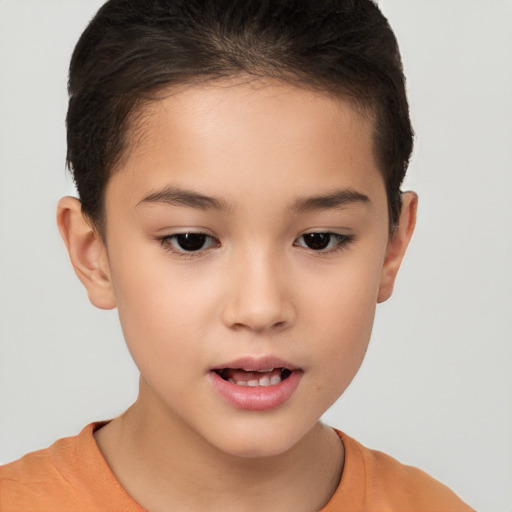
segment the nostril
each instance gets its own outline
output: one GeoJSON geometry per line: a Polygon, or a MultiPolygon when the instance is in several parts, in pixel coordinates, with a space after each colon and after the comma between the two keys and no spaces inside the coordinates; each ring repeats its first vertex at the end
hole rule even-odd
{"type": "Polygon", "coordinates": [[[233,294],[229,295],[222,309],[222,321],[230,328],[238,331],[247,329],[256,332],[283,331],[288,328],[293,324],[295,316],[295,309],[288,297],[282,297],[268,293],[264,294],[265,287],[261,288],[263,283],[255,283],[253,287],[248,289],[247,285],[242,285],[235,289],[233,294]]]}

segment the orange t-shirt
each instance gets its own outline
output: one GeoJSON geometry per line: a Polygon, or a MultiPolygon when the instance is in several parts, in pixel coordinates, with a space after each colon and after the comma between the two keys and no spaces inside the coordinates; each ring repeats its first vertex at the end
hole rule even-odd
{"type": "MultiPolygon", "coordinates": [[[[17,461],[0,467],[0,512],[144,512],[143,508],[135,502],[117,480],[102,456],[93,436],[94,430],[103,424],[93,423],[84,428],[78,436],[61,439],[46,449],[31,453],[17,461]]],[[[416,468],[403,465],[394,459],[380,452],[367,449],[343,433],[338,432],[345,448],[345,465],[340,485],[329,502],[320,512],[472,512],[471,508],[464,503],[446,487],[416,468]]]]}

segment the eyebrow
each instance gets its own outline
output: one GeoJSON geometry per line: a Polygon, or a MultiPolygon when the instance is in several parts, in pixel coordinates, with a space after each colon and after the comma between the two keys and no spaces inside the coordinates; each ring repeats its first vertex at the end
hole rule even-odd
{"type": "MultiPolygon", "coordinates": [[[[195,191],[189,190],[174,186],[168,186],[160,190],[152,193],[141,200],[137,205],[146,204],[163,204],[173,206],[180,206],[193,208],[202,210],[233,211],[234,207],[225,200],[205,195],[195,191]]],[[[341,209],[350,204],[359,203],[366,204],[371,202],[368,196],[352,189],[342,189],[324,194],[300,197],[293,202],[290,209],[298,213],[327,209],[341,209]]]]}
{"type": "Polygon", "coordinates": [[[329,209],[343,208],[348,205],[356,203],[367,204],[371,202],[368,196],[353,189],[341,189],[325,194],[298,198],[292,205],[292,209],[297,212],[300,213],[318,210],[329,209]]]}
{"type": "Polygon", "coordinates": [[[180,206],[189,207],[202,210],[207,210],[228,211],[233,209],[229,203],[221,199],[201,194],[201,193],[173,186],[168,186],[147,196],[138,203],[137,206],[144,204],[164,204],[172,206],[180,206]]]}

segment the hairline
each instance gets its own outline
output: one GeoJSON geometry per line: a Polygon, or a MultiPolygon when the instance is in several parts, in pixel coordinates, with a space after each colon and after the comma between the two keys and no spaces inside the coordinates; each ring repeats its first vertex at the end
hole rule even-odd
{"type": "MultiPolygon", "coordinates": [[[[377,153],[377,132],[378,116],[375,98],[364,97],[360,94],[351,93],[348,86],[341,84],[337,87],[330,83],[321,82],[311,77],[308,81],[299,74],[287,72],[278,74],[241,71],[224,75],[196,74],[185,77],[175,83],[167,82],[133,96],[131,107],[121,129],[124,133],[118,153],[106,172],[107,178],[104,185],[98,218],[94,220],[84,212],[103,240],[106,241],[106,192],[111,178],[123,169],[131,153],[131,149],[141,142],[144,135],[144,119],[151,114],[151,106],[172,96],[193,89],[207,88],[224,84],[229,87],[235,87],[245,84],[258,82],[263,85],[272,84],[280,84],[284,86],[291,86],[345,102],[372,125],[372,151],[377,167],[385,179],[384,171],[381,167],[377,153]]],[[[388,212],[389,221],[391,221],[391,211],[388,212]]],[[[387,196],[388,207],[391,199],[387,196]]]]}

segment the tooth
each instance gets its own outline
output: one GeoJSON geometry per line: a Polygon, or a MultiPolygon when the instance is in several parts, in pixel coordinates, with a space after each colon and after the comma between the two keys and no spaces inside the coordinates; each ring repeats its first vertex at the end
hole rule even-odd
{"type": "Polygon", "coordinates": [[[242,386],[247,386],[248,384],[247,382],[243,381],[240,381],[236,382],[237,385],[242,386]]]}
{"type": "Polygon", "coordinates": [[[259,385],[259,384],[258,380],[251,380],[247,382],[247,385],[253,387],[255,387],[259,385]]]}
{"type": "Polygon", "coordinates": [[[267,376],[265,376],[260,379],[259,380],[259,385],[262,386],[270,386],[271,384],[271,379],[267,376]]]}
{"type": "Polygon", "coordinates": [[[229,382],[234,384],[236,382],[231,378],[229,378],[228,381],[229,382]]]}
{"type": "Polygon", "coordinates": [[[271,385],[275,385],[280,383],[281,381],[281,377],[279,376],[272,376],[270,380],[271,385]]]}

